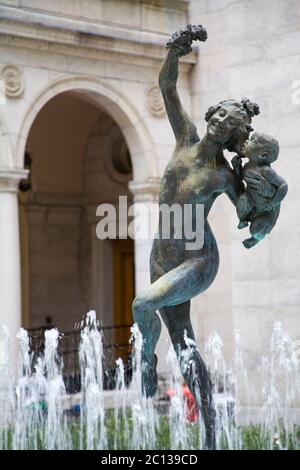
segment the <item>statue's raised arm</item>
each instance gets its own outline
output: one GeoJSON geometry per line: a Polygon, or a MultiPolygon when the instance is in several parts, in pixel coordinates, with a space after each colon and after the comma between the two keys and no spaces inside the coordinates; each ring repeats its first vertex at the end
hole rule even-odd
{"type": "Polygon", "coordinates": [[[167,55],[162,65],[159,76],[159,83],[169,120],[174,132],[176,140],[178,146],[192,145],[199,140],[196,127],[184,110],[181,103],[176,87],[178,76],[178,62],[180,57],[186,55],[192,51],[191,45],[194,40],[206,41],[207,37],[206,29],[200,25],[196,26],[188,25],[186,29],[182,30],[173,34],[166,46],[168,50],[167,55]]]}

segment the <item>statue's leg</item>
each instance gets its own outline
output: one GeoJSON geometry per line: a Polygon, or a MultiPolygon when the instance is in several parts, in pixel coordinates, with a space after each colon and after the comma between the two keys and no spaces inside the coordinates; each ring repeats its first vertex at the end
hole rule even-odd
{"type": "Polygon", "coordinates": [[[255,237],[252,236],[252,237],[246,239],[242,242],[245,248],[249,249],[253,247],[254,246],[259,243],[260,240],[255,238],[255,237]]]}
{"type": "Polygon", "coordinates": [[[262,240],[266,235],[270,233],[274,226],[277,220],[279,213],[279,208],[275,208],[275,209],[267,212],[254,218],[254,219],[250,226],[250,232],[252,236],[258,240],[262,240]]]}
{"type": "Polygon", "coordinates": [[[238,228],[241,229],[247,226],[248,225],[247,218],[252,209],[252,204],[250,199],[247,193],[245,192],[239,196],[238,201],[237,199],[236,209],[239,220],[239,223],[238,228]]]}
{"type": "Polygon", "coordinates": [[[207,288],[213,280],[209,277],[216,274],[206,264],[202,258],[190,258],[175,268],[164,274],[158,279],[144,292],[138,294],[133,303],[133,316],[134,320],[138,325],[143,337],[142,360],[143,365],[142,384],[144,393],[148,396],[154,396],[157,387],[156,364],[157,360],[154,351],[160,335],[161,327],[161,323],[156,311],[163,307],[180,304],[188,300],[207,288]]]}
{"type": "Polygon", "coordinates": [[[216,445],[215,432],[215,418],[216,414],[213,400],[211,380],[206,366],[202,358],[197,349],[193,330],[190,319],[190,301],[177,305],[160,309],[161,315],[167,327],[176,353],[179,360],[183,376],[190,390],[195,397],[198,408],[201,412],[205,426],[206,432],[206,448],[210,449],[214,449],[216,445]],[[185,336],[193,341],[186,344],[185,336]]]}
{"type": "Polygon", "coordinates": [[[247,239],[242,242],[246,248],[250,248],[256,245],[260,241],[264,239],[266,235],[270,233],[276,223],[279,213],[279,208],[275,208],[274,210],[266,212],[264,214],[256,216],[251,223],[250,228],[250,232],[252,237],[247,239]]]}

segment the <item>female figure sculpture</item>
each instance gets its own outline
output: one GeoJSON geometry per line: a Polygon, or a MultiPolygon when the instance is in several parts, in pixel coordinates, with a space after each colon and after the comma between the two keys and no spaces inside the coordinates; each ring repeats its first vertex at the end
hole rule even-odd
{"type": "MultiPolygon", "coordinates": [[[[218,248],[207,218],[213,203],[219,195],[226,193],[234,205],[244,190],[244,185],[232,169],[223,154],[224,148],[239,153],[251,130],[250,122],[253,116],[259,113],[258,106],[245,99],[240,102],[228,100],[211,107],[206,114],[207,132],[202,139],[198,136],[196,127],[185,112],[176,89],[179,58],[190,52],[193,39],[205,41],[207,37],[206,30],[200,26],[188,26],[186,30],[175,33],[167,44],[168,52],[160,70],[159,81],[169,120],[176,138],[176,147],[162,178],[159,200],[159,204],[191,204],[194,209],[198,203],[204,205],[204,243],[201,249],[185,250],[186,240],[184,236],[180,239],[175,238],[172,225],[170,239],[164,239],[161,235],[163,229],[161,219],[159,223],[158,237],[154,240],[150,258],[151,287],[136,297],[133,303],[133,316],[143,336],[142,359],[143,363],[142,384],[145,395],[149,397],[155,394],[157,383],[155,347],[160,336],[161,322],[157,310],[167,327],[174,347],[180,362],[184,378],[195,398],[204,420],[206,431],[206,448],[215,448],[215,411],[213,403],[211,383],[207,369],[196,347],[194,334],[190,319],[190,299],[204,291],[211,285],[217,273],[219,264],[218,248]],[[191,351],[188,363],[184,359],[184,351],[188,346],[185,338],[189,338],[189,347],[191,351]]],[[[246,182],[255,190],[274,194],[260,175],[252,175],[246,182]]]]}

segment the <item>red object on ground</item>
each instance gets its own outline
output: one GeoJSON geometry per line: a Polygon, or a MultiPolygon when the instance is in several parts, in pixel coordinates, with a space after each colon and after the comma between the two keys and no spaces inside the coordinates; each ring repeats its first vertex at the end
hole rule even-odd
{"type": "Polygon", "coordinates": [[[183,387],[183,394],[186,400],[186,417],[188,421],[192,423],[197,421],[198,419],[198,412],[195,400],[193,395],[186,384],[183,387]]]}
{"type": "MultiPolygon", "coordinates": [[[[185,399],[186,405],[186,420],[192,423],[197,422],[198,418],[198,412],[195,400],[193,395],[186,384],[182,388],[182,392],[185,399]]],[[[174,396],[175,396],[176,392],[174,390],[170,389],[166,391],[166,395],[170,398],[174,396]]]]}

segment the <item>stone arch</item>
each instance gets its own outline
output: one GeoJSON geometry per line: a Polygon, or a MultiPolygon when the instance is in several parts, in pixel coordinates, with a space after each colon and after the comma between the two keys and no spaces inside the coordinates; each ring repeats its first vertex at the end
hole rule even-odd
{"type": "Polygon", "coordinates": [[[95,104],[99,104],[102,109],[115,120],[124,135],[131,156],[133,168],[133,176],[135,181],[145,181],[150,178],[158,178],[157,163],[155,152],[155,148],[148,130],[141,116],[129,100],[114,87],[97,78],[77,75],[79,76],[65,76],[50,83],[37,97],[23,119],[18,137],[16,154],[17,162],[17,167],[23,168],[24,162],[24,156],[26,143],[30,129],[35,119],[40,111],[47,103],[50,100],[59,94],[68,91],[77,92],[95,104]]]}

